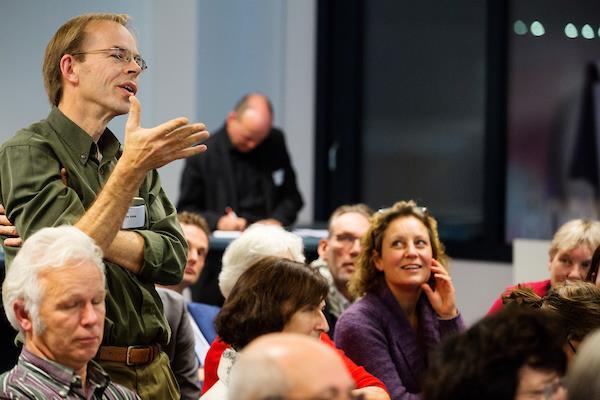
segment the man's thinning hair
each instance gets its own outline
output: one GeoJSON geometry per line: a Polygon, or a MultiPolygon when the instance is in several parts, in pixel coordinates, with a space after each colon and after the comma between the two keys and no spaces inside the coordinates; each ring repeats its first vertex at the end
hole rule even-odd
{"type": "Polygon", "coordinates": [[[44,270],[52,268],[58,269],[67,265],[74,266],[84,263],[90,263],[98,267],[105,283],[104,267],[102,250],[96,245],[95,241],[80,230],[71,226],[43,228],[26,240],[9,268],[2,286],[2,300],[7,319],[16,330],[22,331],[13,309],[13,305],[18,298],[23,300],[25,309],[29,314],[33,322],[33,330],[38,333],[44,330],[43,324],[39,317],[39,310],[44,291],[39,279],[40,273],[44,270]]]}
{"type": "Polygon", "coordinates": [[[237,114],[238,120],[242,115],[250,106],[250,101],[249,103],[250,98],[256,96],[263,97],[267,104],[268,109],[271,115],[271,118],[274,118],[274,112],[272,104],[269,98],[265,95],[261,93],[257,92],[252,92],[254,93],[249,93],[245,95],[234,105],[234,110],[237,114]]]}
{"type": "MultiPolygon", "coordinates": [[[[120,24],[129,29],[128,24],[130,17],[125,14],[103,13],[90,13],[77,16],[69,20],[58,29],[46,47],[43,64],[43,76],[44,84],[50,104],[58,106],[63,95],[62,75],[60,67],[60,61],[63,55],[77,52],[82,50],[81,46],[85,39],[86,35],[85,30],[89,23],[95,21],[111,21],[120,24]]],[[[81,55],[77,57],[85,57],[85,55],[81,55]]]]}
{"type": "Polygon", "coordinates": [[[342,205],[336,208],[331,215],[328,222],[328,228],[330,236],[331,234],[331,226],[335,219],[342,215],[349,213],[355,213],[359,214],[363,216],[368,220],[372,217],[373,211],[368,205],[361,203],[356,204],[350,204],[342,205]]]}

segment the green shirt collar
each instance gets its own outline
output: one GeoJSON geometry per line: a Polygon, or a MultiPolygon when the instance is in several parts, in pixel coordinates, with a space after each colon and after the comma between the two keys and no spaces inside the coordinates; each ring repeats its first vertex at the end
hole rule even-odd
{"type": "MultiPolygon", "coordinates": [[[[57,107],[53,106],[47,120],[51,127],[66,145],[67,149],[83,164],[86,164],[90,157],[96,158],[95,150],[95,144],[89,134],[62,113],[57,107]]],[[[120,143],[110,129],[106,128],[98,142],[98,146],[103,157],[103,160],[111,160],[115,158],[120,148],[120,143]]]]}

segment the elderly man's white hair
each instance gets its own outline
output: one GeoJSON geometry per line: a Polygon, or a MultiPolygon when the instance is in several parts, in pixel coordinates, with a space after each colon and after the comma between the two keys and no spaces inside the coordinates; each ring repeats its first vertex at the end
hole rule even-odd
{"type": "Polygon", "coordinates": [[[287,258],[299,262],[304,263],[305,259],[302,240],[299,236],[285,230],[279,226],[271,225],[256,224],[249,227],[241,236],[230,243],[223,254],[221,271],[219,275],[219,285],[221,292],[225,298],[227,298],[238,279],[248,268],[261,258],[268,256],[275,256],[287,258]]]}
{"type": "Polygon", "coordinates": [[[593,334],[588,335],[577,350],[577,353],[567,375],[567,390],[569,400],[583,400],[600,399],[600,330],[596,330],[593,334]]]}
{"type": "Polygon", "coordinates": [[[42,228],[25,241],[7,272],[2,287],[2,300],[7,319],[16,330],[22,331],[15,314],[13,307],[14,302],[19,299],[23,300],[25,310],[30,314],[35,332],[40,333],[45,329],[39,317],[39,308],[44,293],[39,278],[40,271],[50,268],[60,268],[69,265],[77,265],[86,262],[96,265],[101,272],[104,283],[105,279],[104,272],[105,268],[102,259],[102,250],[96,245],[95,241],[80,230],[71,226],[42,228]]]}

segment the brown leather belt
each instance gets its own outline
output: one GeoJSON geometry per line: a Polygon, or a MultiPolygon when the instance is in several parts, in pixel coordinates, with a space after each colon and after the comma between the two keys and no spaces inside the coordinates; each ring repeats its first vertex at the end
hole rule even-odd
{"type": "Polygon", "coordinates": [[[95,359],[103,361],[121,362],[127,364],[125,365],[134,366],[145,365],[150,363],[157,357],[160,352],[160,346],[156,345],[146,345],[142,346],[127,346],[123,347],[115,346],[101,346],[95,359]]]}

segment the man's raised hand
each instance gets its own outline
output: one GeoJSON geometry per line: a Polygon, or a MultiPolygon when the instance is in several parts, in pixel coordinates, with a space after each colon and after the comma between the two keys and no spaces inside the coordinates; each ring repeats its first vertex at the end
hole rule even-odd
{"type": "Polygon", "coordinates": [[[141,128],[140,123],[141,105],[135,96],[129,96],[131,105],[125,129],[125,139],[123,157],[133,168],[141,170],[145,172],[150,170],[159,168],[175,160],[189,157],[206,151],[207,147],[199,143],[208,138],[209,134],[204,124],[200,123],[189,124],[187,118],[176,118],[152,128],[141,128]]]}

